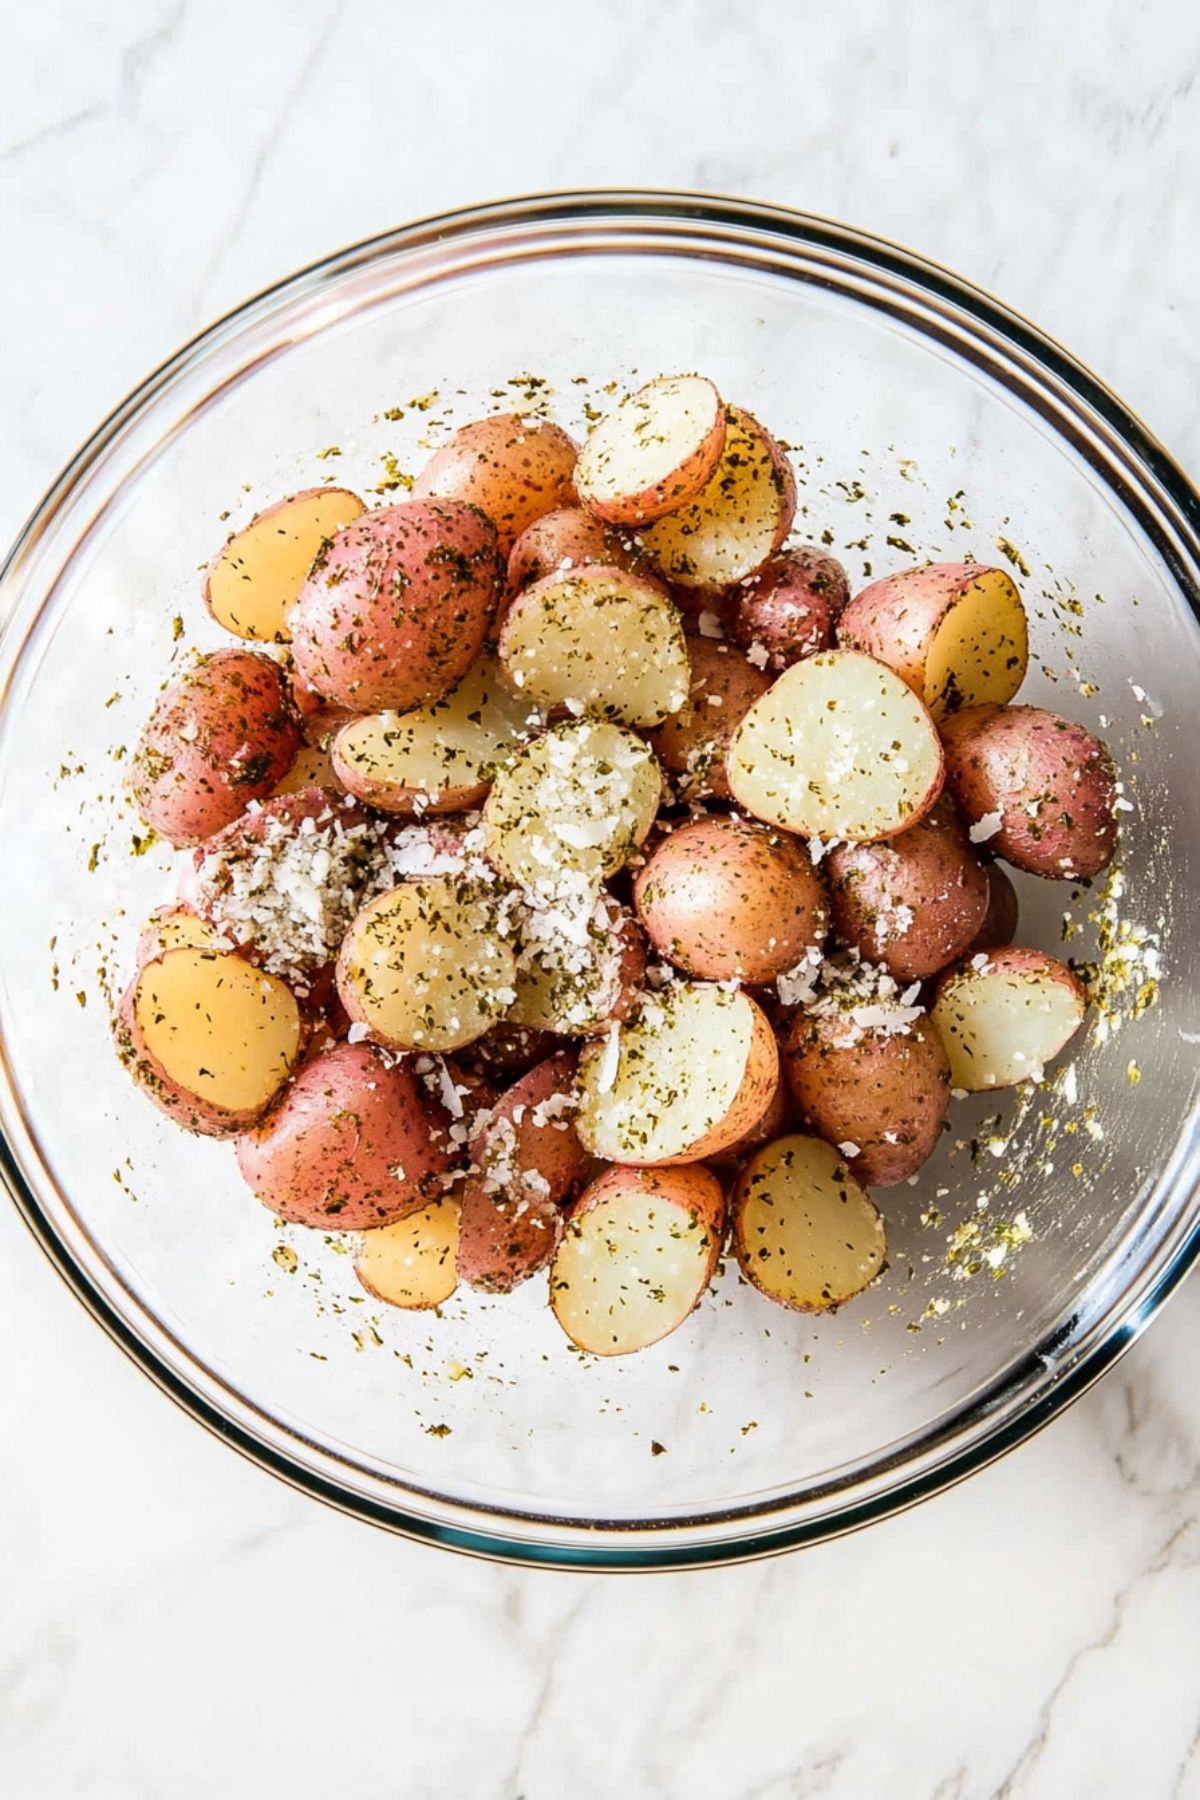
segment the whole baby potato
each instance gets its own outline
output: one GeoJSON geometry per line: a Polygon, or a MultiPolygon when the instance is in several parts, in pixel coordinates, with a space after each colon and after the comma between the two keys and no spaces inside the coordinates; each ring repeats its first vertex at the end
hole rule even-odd
{"type": "Polygon", "coordinates": [[[452,500],[472,504],[484,512],[494,525],[501,554],[507,557],[517,539],[535,519],[575,502],[573,479],[578,447],[566,432],[553,423],[510,413],[473,421],[460,428],[436,452],[412,485],[413,500],[452,500]]]}
{"type": "Polygon", "coordinates": [[[828,906],[823,884],[803,844],[788,834],[733,817],[719,816],[685,823],[662,841],[639,872],[634,885],[635,908],[657,951],[689,974],[704,980],[765,983],[794,967],[807,953],[820,947],[828,929],[828,906]]]}
{"type": "Polygon", "coordinates": [[[289,616],[293,656],[300,679],[331,703],[358,713],[412,709],[441,699],[466,673],[482,649],[498,602],[501,570],[494,526],[478,508],[452,499],[407,502],[373,511],[334,535],[312,569],[289,616]]]}
{"type": "Polygon", "coordinates": [[[734,645],[697,635],[686,639],[691,671],[688,696],[682,707],[651,732],[649,740],[662,766],[676,777],[679,790],[685,799],[730,798],[724,760],[732,737],[748,710],[770,685],[769,677],[751,664],[734,645]]]}
{"type": "Polygon", "coordinates": [[[382,1226],[422,1208],[439,1195],[453,1159],[445,1115],[426,1092],[408,1061],[401,1061],[364,1042],[328,1048],[306,1063],[260,1126],[238,1139],[238,1165],[244,1179],[263,1204],[290,1222],[318,1228],[356,1230],[382,1226]]]}
{"type": "Polygon", "coordinates": [[[897,980],[906,983],[933,975],[963,953],[981,929],[988,908],[988,875],[973,853],[952,802],[943,796],[916,826],[883,843],[838,845],[829,855],[828,866],[833,925],[836,935],[870,962],[884,965],[897,980]]]}
{"type": "Polygon", "coordinates": [[[507,592],[511,595],[543,578],[591,565],[613,566],[633,571],[644,560],[632,538],[618,528],[608,526],[580,507],[560,507],[530,523],[514,544],[508,558],[507,592]]]}
{"type": "Polygon", "coordinates": [[[1107,747],[1079,724],[1048,711],[1030,706],[988,706],[965,709],[942,723],[947,783],[970,823],[972,839],[1021,870],[1051,879],[1072,880],[1093,877],[1109,864],[1117,844],[1115,767],[1107,747]]]}
{"type": "Polygon", "coordinates": [[[887,1033],[880,1026],[856,1025],[850,1016],[837,1014],[818,1016],[801,1011],[795,1015],[784,1044],[783,1063],[796,1102],[816,1133],[839,1148],[856,1180],[869,1185],[895,1185],[915,1173],[935,1149],[950,1099],[950,1066],[938,1032],[926,1019],[914,1019],[901,1031],[887,1033]]]}
{"type": "Polygon", "coordinates": [[[277,663],[261,652],[233,648],[204,657],[163,689],[130,762],[129,785],[144,820],[177,848],[196,845],[239,818],[250,802],[268,797],[292,764],[303,741],[302,723],[292,700],[286,676],[277,663]]]}
{"type": "Polygon", "coordinates": [[[808,656],[831,647],[834,625],[850,595],[845,569],[833,556],[813,546],[802,546],[777,555],[733,592],[729,609],[729,629],[734,642],[753,655],[758,665],[776,673],[808,656]]]}
{"type": "Polygon", "coordinates": [[[976,954],[1011,945],[1015,939],[1019,921],[1019,901],[1013,882],[999,863],[991,863],[986,866],[988,882],[988,907],[980,930],[962,954],[968,960],[976,954]]]}

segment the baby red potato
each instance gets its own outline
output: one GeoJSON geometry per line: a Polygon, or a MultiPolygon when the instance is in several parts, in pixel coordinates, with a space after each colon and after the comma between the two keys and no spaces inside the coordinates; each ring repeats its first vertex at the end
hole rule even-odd
{"type": "Polygon", "coordinates": [[[325,542],[364,513],[363,500],[345,489],[314,487],[271,505],[229,538],[209,568],[204,587],[205,604],[216,621],[242,639],[281,643],[288,641],[287,615],[325,542]]]}
{"type": "Polygon", "coordinates": [[[575,475],[581,503],[599,519],[614,525],[641,526],[672,512],[700,496],[718,465],[726,440],[726,410],[712,381],[695,375],[658,377],[630,395],[594,426],[580,453],[575,475]]]}
{"type": "Polygon", "coordinates": [[[571,504],[575,497],[573,478],[578,448],[568,434],[551,422],[509,413],[476,420],[456,430],[447,442],[438,449],[413,483],[413,500],[453,500],[478,507],[494,525],[501,555],[507,557],[515,542],[535,519],[571,504]]]}
{"type": "Polygon", "coordinates": [[[1014,583],[1004,571],[975,564],[932,564],[905,570],[876,582],[850,600],[837,625],[838,644],[868,653],[897,671],[940,722],[961,708],[989,702],[1005,703],[1016,694],[1024,677],[1028,656],[1027,628],[1023,605],[1014,583]]]}
{"type": "Polygon", "coordinates": [[[1086,994],[1079,980],[1061,961],[1042,951],[1012,946],[979,953],[946,973],[939,981],[931,1016],[945,1046],[955,1087],[980,1092],[1040,1079],[1044,1068],[1077,1032],[1085,1016],[1086,994]]]}
{"type": "Polygon", "coordinates": [[[436,1309],[451,1297],[457,1285],[456,1259],[459,1230],[459,1203],[452,1196],[445,1196],[389,1225],[361,1233],[354,1257],[354,1271],[362,1288],[374,1298],[407,1311],[436,1309]]]}
{"type": "Polygon", "coordinates": [[[728,609],[730,637],[754,657],[758,666],[777,674],[797,661],[831,647],[835,623],[850,597],[845,569],[835,558],[814,546],[800,546],[773,557],[761,570],[733,591],[728,609]]]}
{"type": "Polygon", "coordinates": [[[501,569],[494,526],[477,507],[454,500],[409,501],[370,512],[331,538],[310,573],[289,616],[294,661],[300,678],[331,703],[358,713],[415,708],[442,698],[463,677],[483,648],[499,598],[501,569]]]}
{"type": "Polygon", "coordinates": [[[742,1273],[765,1297],[794,1310],[814,1313],[834,1310],[867,1287],[886,1266],[886,1235],[880,1214],[849,1170],[846,1160],[820,1139],[791,1134],[767,1145],[751,1159],[735,1186],[731,1204],[732,1246],[742,1273]]]}
{"type": "Polygon", "coordinates": [[[704,637],[688,636],[687,651],[691,670],[688,696],[682,707],[651,732],[649,740],[662,766],[675,776],[680,796],[689,801],[710,797],[730,798],[725,761],[732,737],[750,707],[768,690],[771,678],[752,665],[734,645],[704,637]]]}
{"type": "Polygon", "coordinates": [[[666,580],[685,588],[725,588],[756,573],[778,551],[791,527],[796,507],[795,481],[787,456],[759,422],[740,408],[728,407],[725,414],[726,430],[722,453],[706,485],[695,498],[643,529],[639,535],[645,549],[666,580]]]}
{"type": "Polygon", "coordinates": [[[131,759],[129,785],[145,822],[177,848],[198,844],[236,819],[251,801],[267,798],[292,764],[302,742],[302,729],[284,671],[267,654],[232,648],[209,655],[171,682],[159,697],[131,759]]]}
{"type": "Polygon", "coordinates": [[[419,1210],[439,1195],[454,1158],[444,1116],[406,1060],[397,1059],[364,1042],[328,1048],[305,1064],[274,1108],[256,1129],[238,1139],[238,1166],[245,1181],[263,1204],[288,1221],[315,1228],[358,1230],[385,1225],[419,1210]]]}

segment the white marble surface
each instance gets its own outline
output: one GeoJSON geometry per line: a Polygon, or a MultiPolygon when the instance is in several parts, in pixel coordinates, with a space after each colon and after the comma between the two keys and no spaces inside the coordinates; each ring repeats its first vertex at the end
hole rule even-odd
{"type": "MultiPolygon", "coordinates": [[[[936,1800],[1200,1797],[1200,1290],[1193,1282],[1115,1373],[1039,1439],[965,1487],[864,1536],[757,1568],[640,1581],[542,1576],[486,1567],[392,1541],[277,1486],[188,1423],[94,1330],[4,1208],[0,1213],[0,1793],[18,1800],[171,1800],[349,1794],[592,1800],[936,1800]]],[[[6,12],[0,168],[0,538],[7,539],[76,442],[143,372],[214,315],[285,270],[411,215],[519,189],[600,183],[697,186],[753,194],[840,216],[921,248],[1004,295],[1087,358],[1147,419],[1186,466],[1199,470],[1200,14],[1183,0],[1099,0],[1087,9],[1003,0],[851,0],[832,8],[774,0],[598,0],[580,14],[536,0],[418,8],[391,0],[55,0],[6,12]]]]}

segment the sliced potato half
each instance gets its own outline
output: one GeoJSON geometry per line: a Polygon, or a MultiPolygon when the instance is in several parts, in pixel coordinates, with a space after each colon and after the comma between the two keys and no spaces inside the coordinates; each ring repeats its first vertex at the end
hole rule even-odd
{"type": "Polygon", "coordinates": [[[459,1204],[447,1196],[393,1224],[360,1233],[354,1257],[354,1269],[361,1286],[374,1297],[398,1308],[420,1310],[438,1307],[451,1297],[457,1285],[457,1250],[459,1230],[459,1204]]]}
{"type": "Polygon", "coordinates": [[[795,481],[786,455],[757,420],[741,409],[727,408],[724,448],[711,477],[695,499],[648,526],[639,536],[653,561],[670,581],[684,587],[722,588],[752,576],[781,546],[792,524],[796,505],[795,481]]]}
{"type": "Polygon", "coordinates": [[[658,583],[610,566],[592,566],[551,575],[525,589],[511,604],[500,635],[499,656],[506,678],[519,694],[538,705],[606,717],[634,726],[654,726],[683,706],[689,693],[690,671],[686,642],[677,608],[658,583]]]}
{"type": "Polygon", "coordinates": [[[119,1051],[137,1081],[161,1107],[190,1129],[208,1135],[228,1135],[256,1121],[285,1082],[299,1058],[303,1025],[297,1001],[285,983],[231,952],[184,946],[166,950],[142,966],[121,1004],[115,1026],[119,1051]]]}
{"type": "Polygon", "coordinates": [[[724,1234],[724,1200],[720,1184],[710,1171],[698,1166],[667,1170],[617,1167],[608,1170],[589,1186],[570,1209],[565,1234],[550,1269],[551,1308],[566,1334],[579,1348],[598,1355],[620,1355],[646,1348],[677,1328],[693,1310],[712,1279],[724,1234]]]}
{"type": "Polygon", "coordinates": [[[404,814],[457,812],[477,806],[484,799],[496,768],[541,722],[539,710],[502,680],[495,659],[483,655],[449,695],[431,705],[403,713],[385,712],[354,719],[344,724],[333,743],[333,765],[344,789],[378,809],[404,814]]]}
{"type": "Polygon", "coordinates": [[[578,1134],[588,1151],[607,1161],[651,1166],[690,1162],[717,1155],[753,1131],[774,1102],[779,1075],[778,1051],[771,1027],[758,1005],[744,993],[704,983],[677,982],[645,1001],[635,1019],[586,1047],[580,1058],[578,1134]]]}
{"type": "Polygon", "coordinates": [[[712,381],[697,375],[656,378],[628,397],[594,427],[578,457],[574,479],[581,501],[592,514],[609,523],[636,526],[655,520],[698,496],[712,476],[726,440],[725,407],[712,381]]]}
{"type": "Polygon", "coordinates": [[[874,583],[851,600],[837,626],[839,644],[867,652],[895,669],[924,701],[936,721],[960,709],[986,703],[1006,703],[1017,693],[1025,674],[1028,657],[1027,621],[1019,592],[1006,571],[970,564],[934,564],[906,570],[874,583]]]}
{"type": "Polygon", "coordinates": [[[496,934],[486,903],[452,875],[410,880],[366,905],[356,917],[344,941],[337,969],[337,989],[350,1020],[366,1026],[376,1041],[398,1048],[446,1051],[470,1043],[506,1013],[515,997],[515,959],[507,942],[496,934]]]}
{"type": "Polygon", "coordinates": [[[870,1285],[886,1262],[886,1237],[882,1218],[837,1151],[821,1139],[797,1134],[780,1138],[758,1150],[740,1176],[732,1196],[732,1243],[743,1275],[769,1299],[797,1311],[820,1312],[840,1306],[870,1285]]]}
{"type": "Polygon", "coordinates": [[[659,805],[663,780],[653,754],[637,735],[609,722],[585,720],[556,727],[539,737],[497,773],[483,809],[482,822],[488,859],[512,883],[530,892],[551,893],[560,888],[576,886],[579,877],[598,880],[623,868],[647,835],[659,805]]]}
{"type": "Polygon", "coordinates": [[[1081,1027],[1087,1001],[1080,982],[1062,962],[1045,952],[1013,946],[980,953],[941,977],[931,1015],[945,1046],[954,1086],[971,1092],[999,1088],[1040,1077],[1044,1067],[1081,1027]]]}
{"type": "Polygon", "coordinates": [[[733,736],[726,764],[732,795],[759,819],[801,834],[827,840],[867,842],[894,836],[917,822],[932,806],[943,783],[943,752],[928,710],[893,670],[863,653],[842,650],[820,653],[790,667],[750,709],[733,736]]]}
{"type": "Polygon", "coordinates": [[[252,641],[287,642],[290,636],[285,619],[324,543],[366,511],[361,499],[349,491],[336,488],[307,489],[268,508],[228,540],[210,566],[205,583],[205,601],[215,621],[241,638],[252,641]]]}

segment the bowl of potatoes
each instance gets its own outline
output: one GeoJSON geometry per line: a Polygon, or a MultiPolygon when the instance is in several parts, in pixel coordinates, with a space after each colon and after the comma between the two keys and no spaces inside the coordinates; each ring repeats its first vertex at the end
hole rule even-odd
{"type": "Polygon", "coordinates": [[[265,1468],[363,1519],[452,1549],[567,1568],[668,1568],[762,1556],[862,1526],[959,1480],[1032,1432],[1105,1370],[1184,1276],[1200,1246],[1197,1052],[1200,794],[1186,775],[1200,672],[1200,498],[1141,424],[1074,359],[1003,305],[908,252],[832,221],[710,196],[594,193],[532,197],[417,223],[335,255],[243,305],[150,376],[79,452],[33,516],[0,573],[0,1109],[4,1182],[43,1248],[109,1334],[185,1409],[265,1468]]]}

